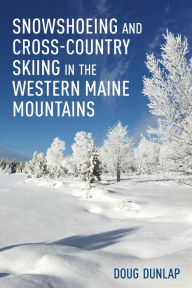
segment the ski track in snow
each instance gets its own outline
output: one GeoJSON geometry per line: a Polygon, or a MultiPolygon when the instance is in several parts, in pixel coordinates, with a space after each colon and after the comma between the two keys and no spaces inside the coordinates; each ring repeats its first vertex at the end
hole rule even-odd
{"type": "Polygon", "coordinates": [[[135,176],[124,179],[120,183],[116,183],[112,180],[107,179],[101,184],[97,184],[91,188],[73,178],[64,178],[60,180],[43,180],[27,179],[22,175],[0,175],[0,288],[61,288],[65,287],[78,288],[121,287],[144,288],[152,287],[157,288],[192,288],[191,266],[192,252],[192,212],[191,208],[192,194],[191,187],[162,177],[141,177],[135,176]],[[144,267],[161,268],[180,267],[181,273],[177,280],[144,280],[141,276],[138,280],[118,279],[113,279],[113,271],[114,267],[137,267],[140,271],[144,267]]]}

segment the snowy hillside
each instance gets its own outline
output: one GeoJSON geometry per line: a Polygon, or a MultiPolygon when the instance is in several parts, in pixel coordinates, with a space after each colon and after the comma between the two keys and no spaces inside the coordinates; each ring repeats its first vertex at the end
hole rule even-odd
{"type": "Polygon", "coordinates": [[[177,183],[171,179],[148,177],[132,177],[124,179],[120,183],[116,183],[112,180],[107,180],[91,189],[75,179],[66,178],[62,180],[36,181],[21,175],[0,175],[0,288],[43,288],[47,287],[58,288],[69,287],[78,288],[121,287],[144,288],[150,287],[157,288],[179,287],[188,288],[192,287],[191,265],[192,253],[192,214],[191,207],[192,195],[191,186],[177,183]],[[181,272],[177,279],[158,280],[138,279],[114,279],[114,267],[119,268],[123,267],[127,268],[136,267],[140,270],[144,267],[159,268],[179,268],[181,272]]]}

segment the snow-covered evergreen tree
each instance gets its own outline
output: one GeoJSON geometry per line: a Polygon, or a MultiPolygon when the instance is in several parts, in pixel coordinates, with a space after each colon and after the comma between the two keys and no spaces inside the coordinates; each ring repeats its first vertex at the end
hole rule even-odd
{"type": "Polygon", "coordinates": [[[192,99],[192,58],[189,57],[188,52],[189,54],[188,42],[186,38],[182,39],[181,35],[175,36],[171,33],[167,32],[167,34],[163,36],[166,42],[161,47],[161,55],[160,59],[155,58],[154,54],[148,55],[146,65],[151,75],[149,78],[144,77],[144,87],[143,92],[148,98],[150,102],[149,106],[151,113],[158,117],[158,128],[150,130],[150,133],[155,134],[161,142],[170,144],[174,143],[173,147],[178,147],[179,152],[175,159],[175,165],[180,170],[189,173],[192,171],[192,107],[191,103],[192,99]]]}
{"type": "Polygon", "coordinates": [[[17,161],[16,169],[16,173],[23,173],[25,168],[26,162],[22,161],[17,161]]]}
{"type": "Polygon", "coordinates": [[[95,146],[93,145],[91,146],[90,146],[85,157],[81,163],[80,164],[80,176],[82,180],[90,182],[90,183],[99,182],[101,181],[101,177],[102,169],[100,159],[99,161],[97,150],[95,146]]]}
{"type": "Polygon", "coordinates": [[[134,152],[136,163],[136,168],[138,173],[141,174],[152,174],[158,171],[159,167],[159,157],[160,149],[159,144],[158,144],[154,142],[150,141],[143,136],[137,148],[135,148],[134,152]]]}
{"type": "Polygon", "coordinates": [[[64,156],[65,146],[65,142],[56,137],[53,141],[50,147],[47,151],[46,158],[47,164],[47,168],[51,177],[59,177],[63,175],[64,175],[65,170],[63,166],[64,156]]]}
{"type": "Polygon", "coordinates": [[[24,163],[26,162],[20,161],[10,160],[0,159],[0,172],[6,174],[22,173],[24,170],[26,164],[24,163]]]}
{"type": "Polygon", "coordinates": [[[91,154],[91,160],[93,167],[93,168],[90,180],[91,183],[96,182],[96,181],[99,182],[101,181],[102,169],[102,164],[100,160],[99,159],[99,155],[98,150],[94,145],[93,148],[91,152],[92,156],[91,154]]]}
{"type": "Polygon", "coordinates": [[[101,164],[98,158],[97,151],[95,147],[94,142],[92,138],[92,134],[82,131],[76,133],[75,140],[74,138],[75,142],[72,146],[73,156],[73,160],[75,164],[76,168],[77,175],[81,177],[82,180],[92,182],[96,181],[100,181],[101,169],[101,164]]]}
{"type": "Polygon", "coordinates": [[[107,136],[107,138],[104,142],[104,144],[100,151],[100,156],[102,160],[103,165],[111,172],[115,175],[116,175],[117,182],[119,182],[121,177],[121,173],[126,170],[127,170],[127,166],[132,165],[132,141],[130,137],[128,137],[128,135],[127,126],[123,126],[121,122],[118,122],[114,127],[109,129],[107,136]]]}

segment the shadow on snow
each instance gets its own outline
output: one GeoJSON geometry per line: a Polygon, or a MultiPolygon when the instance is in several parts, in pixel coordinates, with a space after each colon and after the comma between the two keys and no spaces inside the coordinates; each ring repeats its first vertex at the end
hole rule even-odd
{"type": "Polygon", "coordinates": [[[121,229],[106,232],[85,236],[83,235],[79,235],[66,238],[60,240],[52,243],[50,244],[55,244],[59,245],[70,246],[87,250],[94,250],[101,249],[108,246],[112,245],[118,242],[122,238],[137,230],[137,229],[138,228],[134,227],[133,228],[121,229]]]}
{"type": "Polygon", "coordinates": [[[49,243],[45,242],[33,243],[26,243],[14,245],[12,245],[0,248],[0,252],[18,247],[29,245],[54,245],[69,246],[79,248],[86,250],[94,250],[101,249],[105,247],[110,246],[118,242],[123,238],[134,232],[138,229],[137,227],[133,227],[131,228],[119,229],[101,233],[89,235],[78,235],[69,237],[53,242],[49,243]]]}

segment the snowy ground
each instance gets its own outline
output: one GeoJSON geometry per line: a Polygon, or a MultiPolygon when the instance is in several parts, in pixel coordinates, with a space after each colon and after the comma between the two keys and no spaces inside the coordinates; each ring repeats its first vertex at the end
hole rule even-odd
{"type": "Polygon", "coordinates": [[[83,184],[74,179],[63,179],[63,181],[51,181],[46,183],[42,181],[36,183],[32,180],[20,175],[0,175],[0,288],[63,288],[67,287],[80,288],[115,288],[119,287],[142,288],[169,288],[173,287],[192,288],[192,282],[191,266],[192,262],[192,187],[183,184],[179,184],[172,180],[158,177],[129,177],[118,184],[108,180],[90,190],[83,184]],[[168,279],[154,280],[142,279],[142,267],[155,268],[180,268],[181,272],[177,279],[168,279]],[[140,273],[139,279],[114,279],[113,272],[115,267],[138,268],[140,273]]]}

